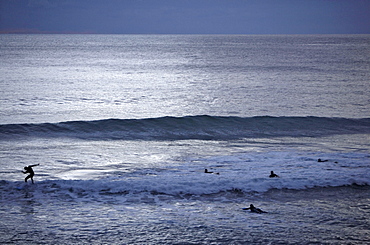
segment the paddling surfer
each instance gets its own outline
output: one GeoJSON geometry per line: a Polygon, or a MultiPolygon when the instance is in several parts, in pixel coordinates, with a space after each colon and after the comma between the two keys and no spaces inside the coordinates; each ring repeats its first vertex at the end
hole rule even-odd
{"type": "Polygon", "coordinates": [[[269,177],[271,178],[278,177],[280,177],[272,171],[271,172],[269,177]]]}
{"type": "Polygon", "coordinates": [[[323,160],[319,158],[318,161],[319,162],[328,162],[328,160],[323,160]]]}
{"type": "Polygon", "coordinates": [[[215,174],[219,175],[219,173],[215,173],[211,171],[208,171],[208,169],[205,169],[204,173],[215,174]]]}
{"type": "Polygon", "coordinates": [[[251,203],[249,208],[243,208],[243,210],[251,210],[251,212],[257,213],[261,214],[259,213],[268,213],[264,211],[258,208],[257,208],[252,204],[251,203]]]}
{"type": "Polygon", "coordinates": [[[32,167],[39,166],[39,164],[34,164],[36,165],[31,165],[24,167],[24,170],[26,171],[21,171],[25,174],[29,173],[29,174],[25,179],[25,181],[26,183],[28,179],[31,179],[33,185],[34,183],[33,179],[34,173],[34,172],[32,168],[32,167]]]}

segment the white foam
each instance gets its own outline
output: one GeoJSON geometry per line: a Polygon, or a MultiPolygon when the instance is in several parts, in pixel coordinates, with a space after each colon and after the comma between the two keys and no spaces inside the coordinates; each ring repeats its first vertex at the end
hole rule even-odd
{"type": "Polygon", "coordinates": [[[215,194],[227,191],[238,190],[246,193],[253,192],[265,192],[271,189],[305,189],[315,187],[341,186],[354,184],[365,185],[370,185],[369,172],[369,164],[362,160],[368,159],[368,155],[349,153],[344,154],[322,155],[318,156],[313,153],[282,152],[271,152],[267,153],[246,153],[230,156],[213,157],[204,159],[191,159],[186,163],[170,169],[150,170],[145,170],[119,175],[107,173],[104,178],[87,180],[86,176],[101,175],[97,170],[73,170],[65,173],[66,179],[62,180],[50,180],[38,181],[37,185],[27,184],[20,184],[23,182],[2,182],[3,189],[10,189],[17,193],[19,185],[24,185],[39,193],[40,196],[45,196],[48,192],[61,197],[66,196],[79,199],[94,198],[103,196],[120,195],[154,194],[177,195],[194,195],[215,194]],[[268,178],[271,169],[281,177],[279,178],[268,178]],[[204,173],[204,168],[220,173],[219,175],[204,173]],[[325,158],[329,158],[327,162],[317,162],[317,158],[325,158]],[[329,159],[333,156],[341,159],[329,159]]]}

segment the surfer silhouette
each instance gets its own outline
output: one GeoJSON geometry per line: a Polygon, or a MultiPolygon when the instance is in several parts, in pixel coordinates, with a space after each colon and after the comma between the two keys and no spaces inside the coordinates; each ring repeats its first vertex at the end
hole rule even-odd
{"type": "Polygon", "coordinates": [[[212,173],[219,175],[219,173],[215,173],[210,171],[207,170],[209,169],[205,169],[204,173],[214,174],[212,173]]]}
{"type": "Polygon", "coordinates": [[[27,182],[28,179],[31,179],[33,185],[34,183],[33,179],[34,173],[34,172],[32,168],[32,167],[39,166],[39,164],[34,164],[36,165],[31,165],[24,167],[24,170],[27,170],[25,171],[21,171],[25,174],[29,173],[29,175],[25,178],[25,182],[27,182]]]}
{"type": "Polygon", "coordinates": [[[259,213],[268,213],[264,211],[258,208],[257,208],[252,204],[251,203],[249,208],[243,208],[243,210],[251,210],[251,212],[257,213],[261,214],[259,213]]]}
{"type": "Polygon", "coordinates": [[[278,177],[280,177],[272,171],[271,172],[271,173],[269,177],[271,178],[278,177]]]}
{"type": "Polygon", "coordinates": [[[323,160],[319,158],[318,161],[319,162],[328,162],[330,160],[323,160]]]}

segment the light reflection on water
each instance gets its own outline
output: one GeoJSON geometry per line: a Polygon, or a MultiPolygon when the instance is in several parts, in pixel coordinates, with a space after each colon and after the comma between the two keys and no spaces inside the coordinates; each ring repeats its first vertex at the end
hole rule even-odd
{"type": "MultiPolygon", "coordinates": [[[[8,140],[1,140],[0,221],[0,243],[89,244],[142,244],[211,243],[220,244],[319,243],[358,244],[369,243],[369,186],[359,187],[351,185],[368,183],[369,143],[367,134],[359,134],[306,137],[278,137],[272,129],[270,138],[254,138],[233,140],[170,140],[163,141],[145,140],[108,140],[53,137],[35,138],[16,135],[8,140]],[[22,167],[40,162],[35,169],[35,186],[24,188],[22,167]],[[269,212],[263,215],[253,214],[240,210],[251,203],[269,212]],[[283,177],[275,181],[265,177],[272,169],[283,177]],[[203,172],[205,168],[220,172],[220,176],[205,176],[203,172]],[[330,159],[328,163],[317,163],[318,158],[330,159]],[[314,188],[322,185],[329,188],[314,188]]],[[[90,122],[99,119],[136,119],[195,115],[251,117],[258,116],[301,116],[300,121],[307,116],[318,116],[330,121],[332,117],[360,118],[369,116],[369,65],[363,60],[368,60],[369,36],[226,36],[60,35],[2,35],[0,72],[1,124],[60,122],[79,120],[90,122]],[[335,45],[326,45],[328,40],[335,45]]]]}

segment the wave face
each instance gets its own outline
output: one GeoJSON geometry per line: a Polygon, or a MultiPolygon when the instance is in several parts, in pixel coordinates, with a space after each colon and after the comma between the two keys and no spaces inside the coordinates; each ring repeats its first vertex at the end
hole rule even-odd
{"type": "Polygon", "coordinates": [[[227,117],[209,116],[205,116],[167,117],[140,119],[110,119],[91,121],[72,121],[56,123],[28,124],[8,124],[0,125],[0,138],[7,139],[23,137],[68,137],[84,139],[99,139],[146,140],[184,140],[188,139],[211,140],[225,140],[249,138],[276,137],[316,137],[340,134],[365,134],[370,133],[370,118],[355,119],[343,118],[309,117],[272,117],[268,116],[256,117],[227,117]]]}

